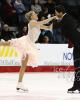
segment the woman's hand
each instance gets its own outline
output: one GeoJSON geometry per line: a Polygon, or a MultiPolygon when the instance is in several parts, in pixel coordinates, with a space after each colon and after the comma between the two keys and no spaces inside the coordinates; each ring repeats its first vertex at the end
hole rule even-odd
{"type": "Polygon", "coordinates": [[[8,41],[0,41],[0,46],[9,46],[10,44],[10,42],[8,41]]]}

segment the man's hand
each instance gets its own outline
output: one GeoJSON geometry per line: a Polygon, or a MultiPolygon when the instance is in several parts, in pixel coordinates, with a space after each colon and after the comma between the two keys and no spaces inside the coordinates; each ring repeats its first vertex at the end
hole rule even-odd
{"type": "Polygon", "coordinates": [[[56,16],[53,16],[53,19],[58,20],[60,19],[56,16]]]}

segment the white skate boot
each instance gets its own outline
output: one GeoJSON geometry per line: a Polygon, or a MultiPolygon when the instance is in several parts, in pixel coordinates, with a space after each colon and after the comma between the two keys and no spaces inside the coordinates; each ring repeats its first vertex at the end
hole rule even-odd
{"type": "Polygon", "coordinates": [[[28,88],[25,88],[22,84],[22,82],[19,82],[16,88],[18,90],[16,91],[28,92],[28,88]]]}

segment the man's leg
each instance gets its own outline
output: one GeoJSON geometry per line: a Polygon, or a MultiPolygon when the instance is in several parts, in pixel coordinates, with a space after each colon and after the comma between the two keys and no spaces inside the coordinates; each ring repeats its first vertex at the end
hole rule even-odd
{"type": "Polygon", "coordinates": [[[73,55],[74,60],[75,72],[74,80],[73,87],[69,89],[68,88],[68,92],[73,92],[77,90],[80,92],[80,48],[76,46],[75,48],[74,46],[73,55]]]}

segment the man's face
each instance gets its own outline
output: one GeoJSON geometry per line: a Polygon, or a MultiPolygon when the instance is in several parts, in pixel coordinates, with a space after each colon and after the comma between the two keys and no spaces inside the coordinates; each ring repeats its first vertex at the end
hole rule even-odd
{"type": "Polygon", "coordinates": [[[62,18],[63,14],[62,12],[59,12],[55,10],[55,14],[58,18],[62,18]]]}

